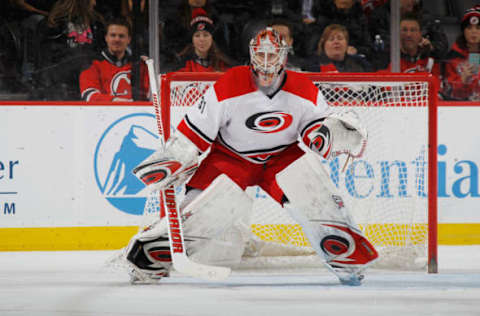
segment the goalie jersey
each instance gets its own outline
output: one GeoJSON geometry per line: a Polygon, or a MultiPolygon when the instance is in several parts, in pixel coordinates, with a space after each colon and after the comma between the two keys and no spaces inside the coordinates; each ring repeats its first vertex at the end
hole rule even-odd
{"type": "Polygon", "coordinates": [[[239,66],[230,69],[192,106],[178,126],[178,130],[193,142],[200,152],[205,152],[213,143],[217,142],[248,161],[261,164],[266,162],[274,155],[282,151],[290,145],[296,142],[299,135],[309,147],[308,138],[304,136],[314,128],[319,126],[325,117],[330,114],[330,109],[321,93],[311,80],[303,74],[287,70],[282,84],[277,92],[269,97],[257,88],[249,66],[239,66]]]}

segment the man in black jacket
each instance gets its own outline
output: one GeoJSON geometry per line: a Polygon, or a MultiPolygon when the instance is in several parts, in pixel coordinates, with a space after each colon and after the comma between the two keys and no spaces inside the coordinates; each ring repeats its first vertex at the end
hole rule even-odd
{"type": "MultiPolygon", "coordinates": [[[[421,2],[417,0],[401,0],[400,12],[402,16],[407,15],[415,15],[422,25],[422,40],[421,45],[430,50],[430,56],[438,60],[442,59],[448,51],[448,39],[439,20],[424,10],[422,8],[421,2]]],[[[376,52],[374,67],[377,69],[383,69],[387,67],[390,61],[390,1],[372,11],[369,18],[369,30],[374,39],[377,34],[383,42],[383,49],[380,47],[373,47],[376,52]]]]}

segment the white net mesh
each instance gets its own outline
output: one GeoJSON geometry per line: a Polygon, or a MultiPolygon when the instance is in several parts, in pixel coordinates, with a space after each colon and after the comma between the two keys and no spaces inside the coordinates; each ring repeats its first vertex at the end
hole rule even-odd
{"type": "MultiPolygon", "coordinates": [[[[428,203],[427,197],[428,173],[428,111],[428,82],[382,81],[381,76],[378,81],[366,82],[323,82],[314,77],[314,82],[323,94],[328,103],[338,110],[353,106],[370,134],[365,156],[349,164],[343,172],[344,158],[338,157],[330,161],[323,161],[332,181],[339,190],[365,235],[379,251],[380,259],[376,266],[397,269],[413,269],[426,267],[427,261],[428,203]]],[[[313,252],[299,225],[292,220],[288,214],[265,193],[258,187],[246,189],[254,199],[254,212],[251,223],[252,239],[245,254],[245,261],[249,266],[255,262],[264,266],[267,256],[311,256],[313,252]]],[[[169,82],[172,127],[178,123],[185,112],[185,107],[192,106],[214,81],[199,80],[173,81],[169,82]]],[[[149,196],[145,213],[155,216],[158,211],[158,193],[154,193],[149,196]]],[[[320,264],[318,260],[309,258],[304,262],[316,264],[320,264]]],[[[281,259],[281,266],[286,261],[298,259],[281,259]]]]}

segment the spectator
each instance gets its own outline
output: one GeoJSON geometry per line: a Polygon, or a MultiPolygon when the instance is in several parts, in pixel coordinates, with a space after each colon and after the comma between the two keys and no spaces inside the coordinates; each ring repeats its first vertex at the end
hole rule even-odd
{"type": "Polygon", "coordinates": [[[34,65],[35,51],[38,51],[34,45],[39,22],[47,16],[49,11],[56,0],[44,0],[40,1],[22,0],[7,0],[2,2],[2,12],[0,32],[0,36],[2,43],[0,50],[0,55],[10,60],[4,62],[0,61],[3,65],[2,76],[9,77],[5,81],[7,88],[16,94],[21,92],[25,93],[23,97],[28,99],[28,93],[31,88],[32,76],[34,65]],[[15,51],[9,49],[13,47],[15,51]]]}
{"type": "Polygon", "coordinates": [[[289,48],[287,60],[286,69],[295,71],[299,71],[303,70],[304,66],[304,61],[302,58],[295,54],[294,45],[293,27],[291,25],[287,20],[277,19],[272,21],[271,25],[272,29],[276,31],[282,36],[289,48]]]}
{"type": "Polygon", "coordinates": [[[180,63],[183,67],[178,71],[204,72],[219,71],[224,71],[234,65],[234,62],[221,51],[217,46],[213,37],[214,25],[212,20],[208,17],[206,12],[202,8],[198,8],[193,11],[192,19],[190,23],[191,27],[191,39],[192,43],[188,44],[179,55],[180,59],[180,63]]]}
{"type": "MultiPolygon", "coordinates": [[[[408,14],[410,16],[415,15],[417,19],[422,27],[421,32],[423,38],[422,45],[431,46],[431,55],[438,60],[443,59],[448,50],[448,39],[439,20],[423,9],[420,0],[400,0],[400,12],[401,16],[408,14]]],[[[377,36],[381,45],[374,45],[375,57],[372,62],[376,69],[382,69],[386,68],[390,61],[390,2],[386,2],[385,4],[373,10],[369,17],[369,31],[372,36],[371,41],[373,42],[377,36]]]]}
{"type": "Polygon", "coordinates": [[[317,54],[309,59],[306,65],[305,70],[313,72],[367,72],[371,71],[371,67],[363,56],[357,55],[352,55],[348,54],[349,33],[345,26],[337,24],[332,24],[325,28],[319,41],[317,47],[317,54]]]}
{"type": "Polygon", "coordinates": [[[37,81],[45,93],[43,97],[56,100],[77,100],[81,98],[78,92],[78,77],[82,69],[90,64],[95,55],[103,46],[103,28],[104,22],[103,18],[95,9],[96,0],[58,0],[51,10],[46,23],[40,23],[40,32],[43,36],[40,42],[40,50],[38,58],[38,65],[39,69],[37,81]]]}
{"type": "MultiPolygon", "coordinates": [[[[400,25],[400,47],[401,51],[400,68],[401,72],[408,73],[423,72],[432,73],[438,77],[440,74],[440,68],[438,63],[436,63],[432,53],[433,47],[429,41],[422,36],[420,22],[415,14],[406,14],[401,18],[400,25]]],[[[391,71],[391,63],[388,67],[388,71],[391,71]]]]}
{"type": "Polygon", "coordinates": [[[443,94],[445,98],[459,100],[465,100],[480,101],[480,79],[479,70],[480,42],[480,5],[478,5],[466,10],[461,20],[461,33],[454,44],[447,56],[447,61],[445,65],[443,94]]]}
{"type": "MultiPolygon", "coordinates": [[[[317,28],[312,35],[321,34],[326,26],[333,24],[345,25],[349,35],[349,45],[347,50],[347,54],[352,55],[359,54],[369,58],[372,51],[372,43],[368,40],[370,36],[368,28],[367,19],[359,2],[355,0],[329,0],[318,2],[314,5],[314,14],[316,14],[316,26],[317,28]]],[[[318,42],[318,37],[313,36],[311,37],[314,41],[313,44],[318,42]]],[[[308,48],[309,50],[316,48],[309,45],[312,48],[308,48]]]]}
{"type": "Polygon", "coordinates": [[[177,8],[177,12],[171,16],[166,18],[164,30],[165,41],[162,43],[164,47],[161,50],[178,55],[187,45],[191,43],[191,28],[190,24],[192,17],[193,11],[200,8],[204,10],[215,26],[211,31],[216,40],[216,44],[224,51],[229,51],[230,44],[228,36],[225,32],[226,28],[225,24],[221,21],[214,7],[210,5],[209,0],[182,0],[181,5],[177,8]]]}
{"type": "MultiPolygon", "coordinates": [[[[130,25],[126,19],[122,18],[118,18],[108,22],[106,29],[105,41],[108,47],[102,51],[101,56],[92,62],[90,67],[82,72],[80,76],[80,89],[82,99],[86,101],[133,101],[132,97],[131,78],[132,64],[131,55],[128,49],[131,39],[131,34],[130,25]]],[[[141,98],[146,100],[148,93],[148,77],[145,65],[141,67],[142,88],[141,98]]]]}

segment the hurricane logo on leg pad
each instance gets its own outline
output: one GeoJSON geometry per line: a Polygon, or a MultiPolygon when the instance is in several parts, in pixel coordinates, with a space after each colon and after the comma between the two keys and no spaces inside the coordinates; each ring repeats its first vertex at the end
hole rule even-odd
{"type": "Polygon", "coordinates": [[[290,126],[294,118],[289,114],[284,112],[276,111],[270,111],[268,112],[263,112],[255,114],[249,117],[246,121],[246,126],[250,129],[258,132],[265,133],[275,133],[284,130],[290,126]]]}
{"type": "MultiPolygon", "coordinates": [[[[146,243],[143,247],[146,255],[152,262],[172,262],[170,249],[168,245],[168,240],[162,240],[158,242],[153,241],[153,242],[146,243]]],[[[164,266],[159,266],[162,267],[164,266]]]]}
{"type": "Polygon", "coordinates": [[[320,244],[321,248],[327,255],[335,257],[336,256],[342,255],[348,252],[350,245],[349,241],[347,239],[340,236],[332,235],[328,235],[321,240],[320,244]]]}

